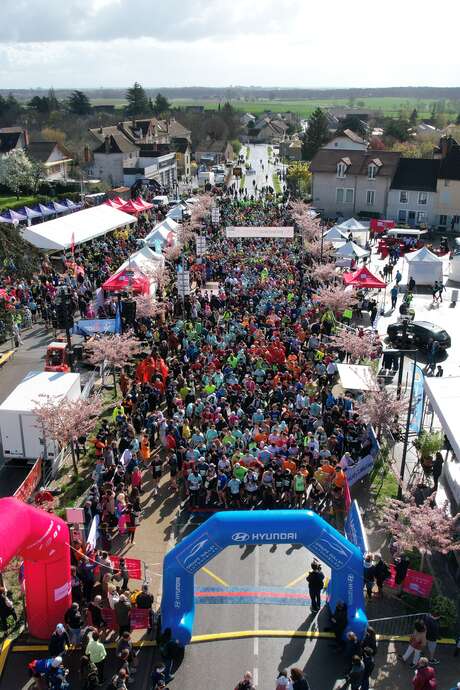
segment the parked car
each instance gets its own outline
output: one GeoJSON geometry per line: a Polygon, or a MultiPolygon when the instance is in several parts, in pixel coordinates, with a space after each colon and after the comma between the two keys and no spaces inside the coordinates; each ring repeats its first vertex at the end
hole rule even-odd
{"type": "Polygon", "coordinates": [[[430,322],[422,321],[413,321],[406,323],[395,323],[388,326],[387,333],[390,341],[395,345],[399,344],[403,345],[408,343],[412,343],[421,349],[427,349],[431,340],[435,340],[439,342],[440,349],[445,350],[451,346],[451,338],[447,331],[440,327],[430,322]]]}

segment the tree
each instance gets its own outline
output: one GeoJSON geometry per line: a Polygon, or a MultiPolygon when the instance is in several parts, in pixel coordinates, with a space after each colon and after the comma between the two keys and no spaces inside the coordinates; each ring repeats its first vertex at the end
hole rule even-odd
{"type": "Polygon", "coordinates": [[[34,110],[39,114],[46,115],[50,113],[50,104],[49,99],[45,96],[41,97],[36,95],[27,104],[29,109],[34,110]]]}
{"type": "Polygon", "coordinates": [[[373,358],[378,355],[381,350],[381,344],[378,335],[367,332],[360,334],[356,332],[344,329],[330,339],[332,347],[347,353],[353,362],[359,362],[364,359],[373,358]]]}
{"type": "Polygon", "coordinates": [[[36,406],[33,411],[37,419],[37,426],[43,429],[45,436],[57,441],[63,448],[70,444],[74,473],[78,476],[78,468],[73,441],[79,436],[86,435],[92,431],[96,421],[102,410],[102,401],[97,395],[86,399],[82,398],[75,400],[54,396],[42,396],[42,400],[36,402],[36,406]]]}
{"type": "Polygon", "coordinates": [[[149,112],[149,101],[143,87],[136,81],[133,86],[126,91],[126,98],[128,102],[126,109],[126,114],[132,117],[136,117],[149,112]]]}
{"type": "Polygon", "coordinates": [[[31,161],[23,150],[17,149],[12,152],[6,157],[0,159],[0,183],[4,185],[14,193],[18,200],[21,191],[25,189],[30,189],[33,181],[32,176],[33,167],[31,161]]]}
{"type": "Polygon", "coordinates": [[[74,90],[70,96],[68,102],[68,108],[70,112],[76,115],[81,116],[89,115],[92,111],[91,103],[88,97],[84,92],[78,90],[74,90]]]}
{"type": "Polygon", "coordinates": [[[88,355],[88,359],[91,364],[98,366],[107,361],[113,372],[114,398],[117,394],[116,375],[116,370],[124,367],[128,364],[129,360],[141,351],[141,343],[130,333],[125,333],[121,335],[97,336],[92,337],[85,343],[84,347],[88,355]]]}
{"type": "Polygon", "coordinates": [[[328,283],[335,280],[337,277],[336,266],[332,263],[327,263],[323,264],[319,264],[315,267],[311,273],[311,277],[315,280],[320,283],[328,283]]]}
{"type": "Polygon", "coordinates": [[[309,168],[309,164],[305,162],[295,161],[288,166],[286,178],[287,184],[289,189],[298,196],[306,195],[310,192],[311,186],[311,178],[312,176],[309,168]]]}
{"type": "Polygon", "coordinates": [[[342,286],[339,287],[323,287],[317,294],[316,298],[322,308],[326,310],[328,309],[332,311],[336,314],[342,314],[347,309],[353,306],[358,301],[353,291],[345,292],[342,286]]]}
{"type": "Polygon", "coordinates": [[[322,244],[319,238],[316,237],[311,240],[304,240],[303,245],[304,251],[318,262],[321,259],[329,261],[332,255],[335,251],[333,246],[331,242],[323,241],[322,244]]]}
{"type": "Polygon", "coordinates": [[[375,378],[370,390],[365,394],[363,402],[358,403],[354,406],[356,411],[366,422],[372,424],[376,432],[379,439],[384,432],[393,432],[395,427],[395,421],[399,416],[407,413],[408,402],[407,399],[398,399],[395,393],[391,390],[385,387],[380,386],[375,378]]]}
{"type": "Polygon", "coordinates": [[[55,93],[54,88],[51,87],[48,92],[48,97],[47,97],[49,102],[50,112],[52,112],[60,110],[60,104],[57,98],[55,93]]]}
{"type": "Polygon", "coordinates": [[[327,116],[321,108],[316,108],[308,120],[308,127],[303,141],[302,152],[302,158],[310,162],[316,153],[330,138],[327,116]]]}
{"type": "Polygon", "coordinates": [[[165,96],[160,93],[156,95],[155,101],[153,105],[153,114],[158,117],[162,115],[167,114],[171,109],[171,105],[165,96]]]}
{"type": "Polygon", "coordinates": [[[0,95],[0,122],[4,125],[10,125],[17,124],[17,121],[21,114],[22,108],[20,104],[14,96],[10,93],[6,99],[0,95]]]}
{"type": "Polygon", "coordinates": [[[392,119],[387,120],[385,128],[384,133],[386,137],[391,137],[399,141],[403,142],[407,141],[410,137],[410,125],[409,120],[402,118],[396,119],[392,119]]]}
{"type": "Polygon", "coordinates": [[[223,104],[220,110],[220,116],[224,121],[228,129],[228,135],[230,139],[233,139],[237,134],[240,128],[240,124],[238,114],[234,107],[228,101],[223,104]]]}
{"type": "Polygon", "coordinates": [[[421,555],[421,561],[420,570],[423,570],[425,556],[435,552],[444,554],[460,550],[460,543],[456,541],[456,532],[457,518],[452,518],[447,512],[446,507],[432,506],[429,498],[421,505],[416,504],[415,500],[412,496],[407,502],[390,498],[385,505],[381,515],[382,526],[388,530],[395,538],[401,551],[412,552],[415,548],[421,555]]]}
{"type": "Polygon", "coordinates": [[[337,132],[337,134],[343,133],[347,129],[351,130],[363,138],[366,136],[367,132],[366,126],[364,122],[356,115],[352,114],[347,114],[343,119],[337,132]]]}
{"type": "Polygon", "coordinates": [[[62,145],[65,145],[66,138],[66,134],[62,130],[50,127],[44,127],[41,131],[41,135],[43,139],[47,141],[56,142],[62,145]]]}
{"type": "Polygon", "coordinates": [[[136,306],[136,318],[153,318],[157,316],[165,310],[160,303],[156,301],[154,297],[150,295],[137,295],[134,299],[136,306]]]}
{"type": "Polygon", "coordinates": [[[409,119],[411,126],[415,126],[417,124],[418,118],[418,113],[416,108],[414,108],[411,113],[409,119]]]}
{"type": "Polygon", "coordinates": [[[46,168],[42,162],[33,160],[31,162],[30,181],[30,185],[31,191],[35,194],[37,193],[43,180],[45,179],[46,175],[46,168]]]}
{"type": "Polygon", "coordinates": [[[180,258],[182,251],[181,246],[178,244],[171,246],[167,247],[164,251],[164,255],[167,261],[171,263],[175,263],[180,258]]]}

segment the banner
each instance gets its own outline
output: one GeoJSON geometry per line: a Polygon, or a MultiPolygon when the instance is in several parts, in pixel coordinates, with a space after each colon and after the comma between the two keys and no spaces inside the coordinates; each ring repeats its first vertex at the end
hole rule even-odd
{"type": "Polygon", "coordinates": [[[97,513],[92,520],[90,529],[87,540],[86,546],[86,550],[91,549],[92,551],[96,550],[96,546],[98,537],[98,530],[100,518],[97,513]]]}
{"type": "Polygon", "coordinates": [[[240,227],[230,226],[226,228],[226,238],[294,238],[294,229],[292,226],[288,227],[263,226],[259,227],[251,226],[240,227]]]}
{"type": "MultiPolygon", "coordinates": [[[[429,598],[432,588],[434,579],[431,575],[418,571],[408,569],[406,577],[403,584],[403,592],[424,598],[429,598]]],[[[391,577],[385,581],[385,585],[391,588],[395,588],[399,587],[395,583],[396,570],[394,565],[390,564],[391,577]]]]}
{"type": "Polygon", "coordinates": [[[367,553],[369,549],[368,546],[367,535],[362,520],[362,518],[358,502],[354,499],[350,507],[345,523],[345,534],[348,540],[359,548],[363,554],[367,553]]]}
{"type": "Polygon", "coordinates": [[[132,608],[130,612],[130,622],[131,630],[140,629],[145,629],[150,628],[150,624],[151,610],[147,609],[136,608],[132,608]]]}
{"type": "Polygon", "coordinates": [[[424,375],[422,369],[416,364],[415,371],[414,384],[412,406],[411,405],[410,416],[409,431],[418,434],[421,428],[423,415],[424,397],[424,375]]]}
{"type": "Polygon", "coordinates": [[[117,630],[118,626],[117,625],[115,610],[110,608],[102,608],[102,618],[106,623],[108,628],[112,630],[117,630]]]}
{"type": "MultiPolygon", "coordinates": [[[[143,580],[142,573],[142,565],[140,559],[135,559],[125,558],[125,565],[131,579],[139,580],[143,580]]],[[[110,555],[109,557],[114,569],[119,569],[120,556],[110,555]]]]}
{"type": "Polygon", "coordinates": [[[374,463],[374,459],[370,453],[359,461],[359,462],[352,466],[345,469],[344,471],[346,475],[349,487],[351,487],[357,482],[370,473],[373,467],[374,463]]]}
{"type": "Polygon", "coordinates": [[[40,482],[42,469],[42,459],[40,458],[35,463],[30,471],[24,480],[15,492],[14,497],[25,502],[31,497],[40,482]]]}
{"type": "Polygon", "coordinates": [[[72,334],[87,336],[91,336],[97,333],[117,333],[116,319],[81,319],[73,325],[72,334]]]}

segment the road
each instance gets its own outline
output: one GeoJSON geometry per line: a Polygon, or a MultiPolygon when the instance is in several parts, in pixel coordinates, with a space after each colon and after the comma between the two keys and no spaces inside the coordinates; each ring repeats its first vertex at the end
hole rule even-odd
{"type": "MultiPolygon", "coordinates": [[[[196,607],[194,635],[215,634],[241,631],[298,630],[313,632],[324,628],[326,615],[324,610],[319,617],[311,615],[305,580],[313,555],[301,545],[261,546],[229,547],[222,552],[197,574],[195,585],[196,607]]],[[[211,688],[233,688],[247,669],[253,673],[257,688],[273,688],[277,669],[297,665],[306,669],[313,688],[332,688],[335,680],[341,674],[343,662],[328,664],[326,686],[319,683],[325,680],[323,664],[318,662],[331,655],[327,640],[316,641],[312,639],[280,637],[269,638],[257,637],[214,641],[188,646],[185,662],[177,672],[174,685],[182,690],[191,690],[200,687],[204,667],[207,675],[205,686],[211,688]]],[[[323,566],[326,577],[330,575],[328,568],[323,566]]],[[[177,535],[179,539],[186,533],[182,531],[177,535]]]]}
{"type": "MultiPolygon", "coordinates": [[[[251,168],[255,170],[255,174],[250,175],[246,174],[244,182],[244,186],[249,195],[254,194],[255,186],[259,190],[264,186],[269,185],[273,187],[273,175],[281,166],[276,166],[270,161],[269,154],[269,146],[265,144],[248,144],[249,154],[245,160],[251,163],[251,168]]],[[[243,146],[242,150],[246,155],[246,146],[243,146]]]]}

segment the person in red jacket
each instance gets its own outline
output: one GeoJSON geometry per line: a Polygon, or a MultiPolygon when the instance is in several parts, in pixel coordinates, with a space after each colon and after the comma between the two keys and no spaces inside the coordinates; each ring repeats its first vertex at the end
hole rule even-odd
{"type": "Polygon", "coordinates": [[[435,671],[429,664],[427,657],[421,657],[418,662],[417,669],[412,682],[414,690],[436,690],[437,684],[435,671]]]}

